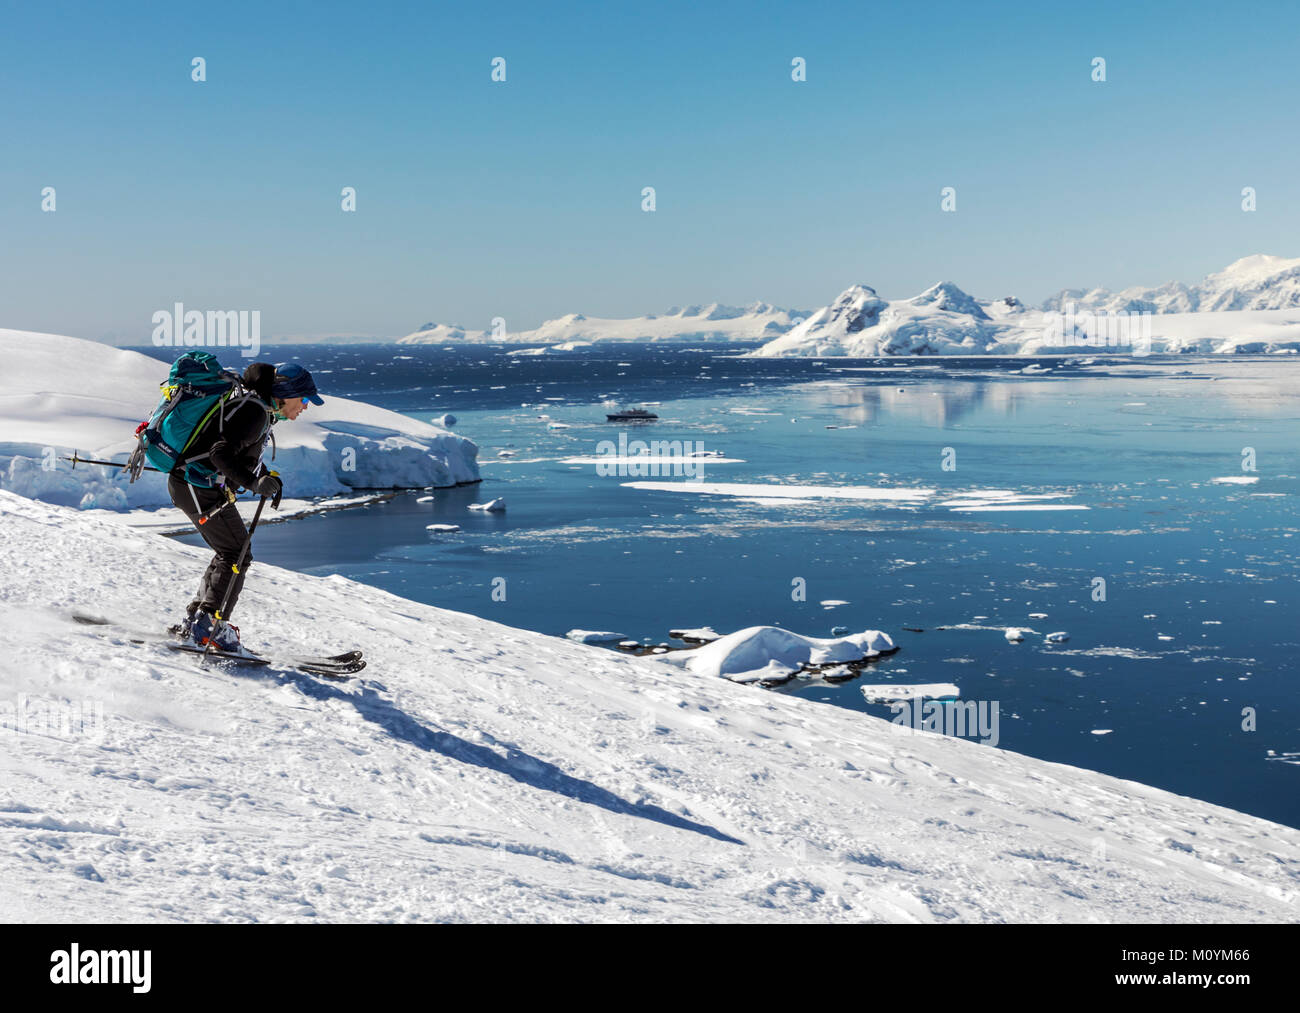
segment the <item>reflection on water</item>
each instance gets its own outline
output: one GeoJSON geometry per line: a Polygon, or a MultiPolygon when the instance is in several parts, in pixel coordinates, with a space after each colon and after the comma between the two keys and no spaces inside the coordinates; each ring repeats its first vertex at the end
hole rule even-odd
{"type": "Polygon", "coordinates": [[[864,386],[846,383],[821,385],[830,404],[838,409],[846,422],[862,425],[874,424],[884,416],[894,420],[912,420],[934,428],[945,428],[979,408],[996,415],[1013,415],[1024,397],[1033,396],[1020,387],[1001,382],[960,381],[956,382],[927,379],[926,383],[903,386],[864,386]]]}

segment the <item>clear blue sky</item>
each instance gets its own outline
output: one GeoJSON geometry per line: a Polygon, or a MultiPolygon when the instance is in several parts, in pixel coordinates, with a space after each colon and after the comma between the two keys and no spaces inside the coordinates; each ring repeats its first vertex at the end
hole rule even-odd
{"type": "Polygon", "coordinates": [[[262,309],[264,334],[403,334],[430,320],[483,328],[497,315],[514,331],[566,312],[621,316],[663,311],[674,303],[764,301],[804,309],[823,305],[854,281],[897,299],[945,278],[984,298],[1013,293],[1035,302],[1059,287],[1191,281],[1251,252],[1300,255],[1300,143],[1297,139],[1299,5],[1160,4],[574,3],[271,3],[0,3],[0,326],[146,342],[152,313],[179,300],[194,309],[262,309]],[[358,212],[339,210],[341,187],[357,187],[358,212]],[[939,211],[941,187],[957,188],[957,213],[939,211]],[[1242,213],[1239,191],[1256,186],[1259,210],[1242,213]],[[57,187],[57,212],[40,212],[43,186],[57,187]],[[641,211],[641,187],[657,187],[658,211],[641,211]],[[1107,83],[1090,81],[1092,57],[1107,58],[1107,83]],[[508,59],[505,84],[489,80],[494,56],[508,59]],[[193,56],[207,59],[207,82],[189,80],[193,56]],[[792,57],[807,59],[807,82],[790,81],[792,57]]]}

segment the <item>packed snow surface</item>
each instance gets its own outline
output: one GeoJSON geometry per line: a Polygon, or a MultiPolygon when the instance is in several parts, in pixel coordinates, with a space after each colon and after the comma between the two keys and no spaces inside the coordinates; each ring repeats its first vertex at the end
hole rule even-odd
{"type": "Polygon", "coordinates": [[[293,652],[363,647],[370,665],[354,682],[335,685],[283,670],[233,671],[66,620],[76,606],[152,631],[174,618],[207,554],[109,520],[0,493],[0,909],[8,921],[879,922],[1295,921],[1300,913],[1300,832],[1136,783],[931,733],[906,733],[880,718],[427,606],[337,577],[314,577],[254,563],[237,617],[249,645],[293,652]],[[62,731],[58,715],[103,704],[99,730],[62,731]]]}
{"type": "MultiPolygon", "coordinates": [[[[123,462],[135,444],[134,430],[154,409],[169,364],[142,354],[71,337],[0,329],[0,488],[65,505],[118,510],[170,504],[163,476],[148,471],[133,485],[119,469],[64,462],[58,458],[72,455],[123,462]]],[[[334,495],[356,488],[447,486],[478,480],[477,446],[467,438],[373,405],[329,395],[328,383],[321,383],[324,406],[312,406],[297,421],[276,423],[274,468],[282,474],[287,494],[299,497],[334,495]]],[[[225,367],[242,371],[249,362],[234,348],[216,350],[225,367]]]]}

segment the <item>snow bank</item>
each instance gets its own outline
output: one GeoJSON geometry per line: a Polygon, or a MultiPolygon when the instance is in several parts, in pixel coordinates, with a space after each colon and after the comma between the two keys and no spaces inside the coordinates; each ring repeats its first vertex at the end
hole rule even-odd
{"type": "MultiPolygon", "coordinates": [[[[0,455],[0,488],[62,505],[118,510],[169,504],[163,477],[149,472],[133,485],[115,469],[58,461],[75,449],[81,456],[123,461],[134,445],[134,429],[154,408],[168,364],[141,354],[71,337],[0,329],[0,455]]],[[[299,497],[334,495],[355,488],[447,486],[478,480],[477,445],[465,438],[373,405],[329,395],[328,384],[323,385],[324,407],[313,406],[298,421],[277,423],[274,467],[284,476],[286,492],[299,497]]],[[[245,363],[234,356],[225,364],[242,369],[245,363]]]]}
{"type": "Polygon", "coordinates": [[[0,493],[0,827],[0,912],[11,922],[666,922],[1293,922],[1300,907],[1300,832],[1166,791],[937,734],[907,735],[878,718],[430,607],[339,578],[296,574],[258,563],[250,570],[238,620],[250,645],[275,644],[287,651],[364,648],[370,665],[355,682],[334,685],[277,670],[237,673],[66,621],[67,609],[84,607],[158,630],[186,597],[177,575],[198,577],[207,554],[119,523],[0,493]],[[101,721],[71,724],[98,704],[101,721]]]}
{"type": "Polygon", "coordinates": [[[750,682],[791,676],[806,666],[863,660],[896,649],[888,634],[872,630],[839,638],[825,639],[807,637],[773,626],[757,626],[744,629],[715,640],[703,647],[664,658],[665,662],[682,666],[697,675],[726,678],[736,682],[750,682]]]}

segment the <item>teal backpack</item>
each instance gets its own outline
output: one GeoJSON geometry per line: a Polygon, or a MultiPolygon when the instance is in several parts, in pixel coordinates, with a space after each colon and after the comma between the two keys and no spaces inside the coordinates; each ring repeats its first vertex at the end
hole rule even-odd
{"type": "Polygon", "coordinates": [[[198,434],[215,418],[219,428],[233,411],[247,399],[257,399],[257,395],[245,389],[238,374],[222,368],[215,356],[206,351],[189,351],[177,358],[161,388],[161,399],[149,418],[137,427],[136,434],[139,441],[126,466],[134,483],[144,469],[146,460],[164,474],[176,472],[191,484],[207,488],[217,485],[215,469],[203,461],[207,454],[185,457],[198,434]]]}

